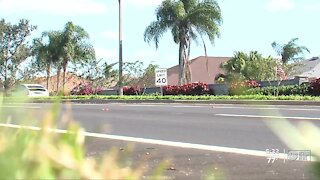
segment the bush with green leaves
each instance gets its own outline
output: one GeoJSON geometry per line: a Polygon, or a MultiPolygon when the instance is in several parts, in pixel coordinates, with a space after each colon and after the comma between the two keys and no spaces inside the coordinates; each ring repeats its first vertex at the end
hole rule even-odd
{"type": "Polygon", "coordinates": [[[248,93],[246,92],[250,89],[255,89],[260,87],[261,85],[257,82],[253,80],[249,80],[245,81],[235,81],[232,83],[231,84],[229,88],[229,94],[232,95],[244,95],[248,93]]]}
{"type": "Polygon", "coordinates": [[[247,89],[244,93],[244,94],[249,95],[264,95],[268,96],[273,95],[283,96],[298,95],[304,96],[309,95],[309,85],[307,84],[304,84],[300,85],[282,86],[273,86],[258,88],[253,88],[247,89]]]}

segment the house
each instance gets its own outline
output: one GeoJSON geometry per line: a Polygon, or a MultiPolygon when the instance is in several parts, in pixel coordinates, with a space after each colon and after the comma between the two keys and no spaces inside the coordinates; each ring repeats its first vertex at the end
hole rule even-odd
{"type": "MultiPolygon", "coordinates": [[[[81,83],[85,83],[86,81],[86,80],[72,73],[66,73],[66,77],[65,92],[68,93],[75,87],[81,83]]],[[[49,87],[47,87],[48,91],[51,93],[53,93],[57,91],[57,86],[56,88],[57,80],[57,75],[56,75],[49,77],[49,87]]],[[[36,78],[31,82],[36,83],[43,85],[45,88],[46,86],[46,77],[39,77],[41,78],[36,78]]],[[[61,91],[62,89],[63,79],[62,72],[59,79],[59,87],[61,91]]]]}
{"type": "Polygon", "coordinates": [[[319,78],[320,76],[320,56],[318,57],[313,57],[309,59],[304,60],[300,62],[299,61],[299,66],[297,67],[295,75],[296,77],[312,79],[313,78],[319,78]]]}
{"type": "MultiPolygon", "coordinates": [[[[220,74],[224,73],[220,66],[222,63],[226,62],[232,58],[230,57],[211,57],[201,56],[194,59],[190,60],[191,78],[191,82],[203,82],[209,84],[213,84],[217,75],[220,74]]],[[[168,82],[169,85],[177,85],[178,83],[178,65],[173,67],[172,67],[167,70],[168,82]]]]}

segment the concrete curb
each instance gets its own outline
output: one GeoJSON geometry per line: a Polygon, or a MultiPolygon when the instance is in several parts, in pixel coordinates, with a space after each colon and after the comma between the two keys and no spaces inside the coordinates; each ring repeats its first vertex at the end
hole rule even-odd
{"type": "MultiPolygon", "coordinates": [[[[81,100],[77,99],[71,99],[69,100],[65,99],[67,100],[62,100],[59,102],[65,103],[69,103],[90,104],[98,104],[119,103],[130,103],[135,104],[148,103],[161,104],[165,103],[172,104],[236,104],[257,105],[291,105],[312,106],[320,106],[320,101],[309,101],[287,100],[125,100],[103,99],[85,99],[81,100]]],[[[32,100],[27,102],[31,103],[52,103],[56,101],[54,100],[32,100]]],[[[11,102],[9,103],[13,103],[15,102],[11,102]]]]}

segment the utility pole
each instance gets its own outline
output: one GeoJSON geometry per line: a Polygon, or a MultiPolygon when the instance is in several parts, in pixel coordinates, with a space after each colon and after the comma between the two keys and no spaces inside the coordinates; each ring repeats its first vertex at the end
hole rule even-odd
{"type": "Polygon", "coordinates": [[[122,36],[122,4],[121,0],[118,0],[119,4],[119,79],[118,83],[119,89],[119,95],[122,96],[123,96],[123,66],[122,68],[123,64],[123,56],[122,47],[123,43],[122,36]]]}

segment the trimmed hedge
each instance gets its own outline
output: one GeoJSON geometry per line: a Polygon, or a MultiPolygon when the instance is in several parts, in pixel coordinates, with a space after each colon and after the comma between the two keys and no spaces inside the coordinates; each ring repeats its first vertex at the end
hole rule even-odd
{"type": "Polygon", "coordinates": [[[123,94],[126,95],[141,95],[142,93],[142,91],[140,87],[138,86],[124,86],[123,89],[123,94]]]}
{"type": "Polygon", "coordinates": [[[281,86],[277,87],[271,87],[255,88],[249,89],[243,94],[246,95],[267,95],[265,96],[274,95],[284,96],[295,95],[301,95],[303,96],[310,95],[309,92],[309,87],[307,84],[303,84],[304,85],[281,86]]]}
{"type": "Polygon", "coordinates": [[[191,83],[181,86],[170,86],[172,85],[164,86],[163,89],[163,94],[166,95],[190,95],[194,96],[199,95],[213,94],[213,92],[209,90],[209,88],[208,84],[200,82],[196,82],[198,83],[191,83]]]}

